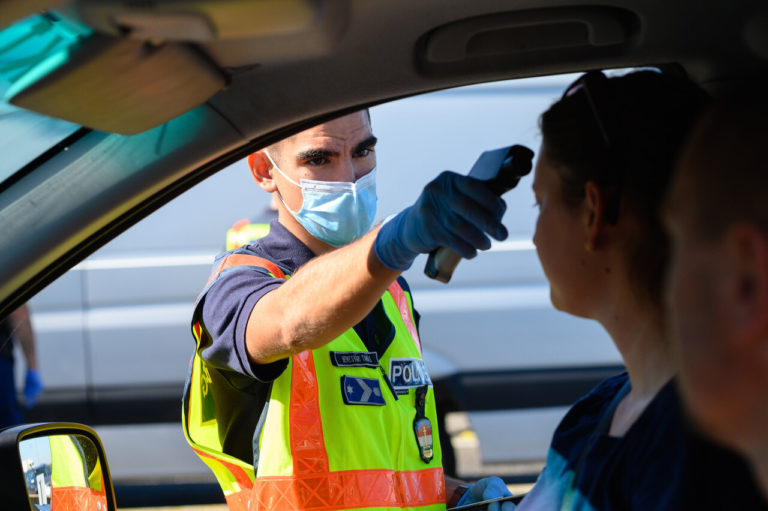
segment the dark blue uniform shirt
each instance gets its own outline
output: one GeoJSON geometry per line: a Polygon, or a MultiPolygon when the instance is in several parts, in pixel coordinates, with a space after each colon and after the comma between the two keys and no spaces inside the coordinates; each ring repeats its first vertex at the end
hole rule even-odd
{"type": "MultiPolygon", "coordinates": [[[[249,271],[230,271],[222,273],[208,291],[202,304],[202,318],[214,344],[203,351],[203,358],[216,367],[233,371],[265,383],[269,383],[280,375],[287,365],[287,359],[266,365],[253,364],[248,359],[245,341],[245,333],[250,313],[259,299],[267,293],[282,285],[285,281],[259,272],[249,271]]],[[[270,224],[270,233],[265,237],[247,246],[248,249],[278,265],[286,274],[291,274],[316,255],[275,219],[270,224]]]]}

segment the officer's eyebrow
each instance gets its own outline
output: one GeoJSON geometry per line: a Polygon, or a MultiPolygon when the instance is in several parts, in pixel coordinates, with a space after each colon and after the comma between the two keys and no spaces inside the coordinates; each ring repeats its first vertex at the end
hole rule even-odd
{"type": "Polygon", "coordinates": [[[357,153],[364,149],[373,148],[376,144],[378,140],[375,136],[371,135],[362,141],[357,144],[354,149],[353,154],[357,153]]]}
{"type": "Polygon", "coordinates": [[[325,149],[309,149],[304,151],[300,152],[296,155],[296,161],[301,162],[308,161],[317,158],[326,158],[340,155],[338,151],[329,150],[325,149]]]}
{"type": "MultiPolygon", "coordinates": [[[[313,148],[297,153],[296,158],[296,162],[302,162],[309,161],[316,158],[323,158],[336,157],[340,154],[338,151],[326,149],[313,148]]],[[[356,145],[353,150],[353,155],[364,149],[371,148],[376,145],[378,140],[376,136],[371,135],[356,145]]]]}

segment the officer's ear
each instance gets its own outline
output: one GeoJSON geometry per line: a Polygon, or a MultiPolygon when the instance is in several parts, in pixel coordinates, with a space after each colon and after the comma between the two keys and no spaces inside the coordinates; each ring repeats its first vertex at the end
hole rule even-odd
{"type": "Polygon", "coordinates": [[[263,150],[260,150],[248,156],[247,160],[252,177],[261,188],[269,193],[275,192],[277,188],[272,177],[272,165],[263,150]]]}

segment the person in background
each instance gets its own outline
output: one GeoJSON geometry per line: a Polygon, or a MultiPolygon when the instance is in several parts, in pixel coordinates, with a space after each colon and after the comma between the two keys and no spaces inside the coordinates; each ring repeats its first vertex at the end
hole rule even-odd
{"type": "Polygon", "coordinates": [[[751,465],[764,497],[768,501],[768,163],[764,154],[768,143],[768,104],[762,90],[735,93],[719,99],[701,120],[682,152],[673,185],[666,201],[664,217],[673,241],[673,251],[668,290],[673,328],[681,366],[680,381],[685,404],[699,426],[708,434],[743,454],[751,465]]]}
{"type": "Polygon", "coordinates": [[[22,423],[24,420],[22,408],[32,409],[43,389],[43,383],[38,370],[35,335],[32,328],[28,306],[25,304],[12,313],[0,323],[0,428],[22,423]],[[16,390],[14,366],[15,362],[14,351],[14,342],[20,347],[26,362],[26,373],[23,394],[25,399],[23,405],[18,402],[16,390]]]}
{"type": "Polygon", "coordinates": [[[603,382],[572,406],[554,432],[545,466],[536,484],[518,506],[519,510],[560,510],[607,511],[705,509],[755,509],[756,490],[748,484],[748,470],[729,453],[696,437],[686,424],[675,383],[677,370],[663,298],[663,284],[670,245],[657,212],[669,184],[678,149],[708,102],[708,96],[689,80],[645,70],[610,79],[596,70],[580,77],[540,119],[542,141],[534,176],[533,188],[539,213],[533,240],[549,284],[552,303],[558,310],[598,321],[610,335],[626,366],[626,371],[603,382]],[[698,500],[689,500],[691,481],[704,482],[698,500]],[[725,494],[707,493],[706,488],[722,487],[725,494]],[[718,498],[726,501],[718,508],[718,498]]]}
{"type": "MultiPolygon", "coordinates": [[[[265,236],[269,233],[269,222],[278,218],[278,212],[277,199],[273,196],[270,201],[269,207],[255,217],[245,218],[241,219],[234,223],[226,233],[225,251],[233,250],[253,242],[265,236]]],[[[252,156],[247,159],[250,168],[254,160],[252,156]]]]}

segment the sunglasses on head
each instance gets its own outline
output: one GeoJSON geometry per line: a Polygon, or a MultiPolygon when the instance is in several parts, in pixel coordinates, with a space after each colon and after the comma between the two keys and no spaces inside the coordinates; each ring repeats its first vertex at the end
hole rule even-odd
{"type": "MultiPolygon", "coordinates": [[[[561,99],[565,99],[579,92],[583,91],[594,121],[605,145],[609,163],[619,160],[615,156],[615,141],[611,136],[609,129],[610,124],[605,121],[610,118],[600,105],[601,98],[607,97],[608,78],[600,71],[589,71],[580,77],[567,87],[561,99]]],[[[609,195],[606,205],[606,220],[611,224],[616,225],[619,214],[619,206],[623,182],[623,171],[619,171],[612,180],[614,187],[614,192],[609,195]]]]}
{"type": "Polygon", "coordinates": [[[577,79],[567,88],[563,94],[562,99],[569,97],[581,90],[583,90],[593,116],[595,122],[605,143],[607,148],[612,148],[611,140],[604,120],[605,116],[598,105],[599,97],[604,97],[608,78],[600,71],[589,71],[577,79]]]}

